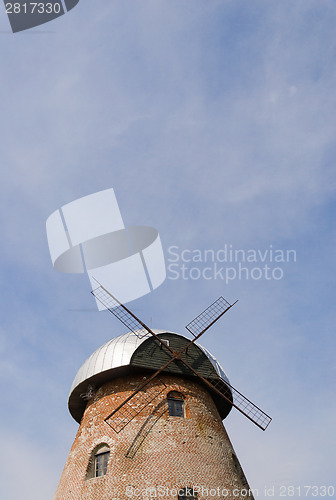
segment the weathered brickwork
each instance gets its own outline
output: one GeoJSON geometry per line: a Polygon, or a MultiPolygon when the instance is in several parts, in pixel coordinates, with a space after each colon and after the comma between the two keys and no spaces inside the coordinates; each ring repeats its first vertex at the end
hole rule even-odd
{"type": "MultiPolygon", "coordinates": [[[[88,403],[58,486],[54,500],[125,500],[130,498],[144,500],[157,497],[166,500],[178,500],[177,490],[188,487],[196,489],[198,500],[254,498],[248,492],[248,485],[214,403],[206,389],[194,381],[176,376],[162,375],[161,379],[168,387],[120,432],[116,433],[104,420],[142,381],[142,377],[129,376],[116,379],[102,386],[88,403]],[[94,449],[102,442],[111,447],[106,476],[88,478],[89,461],[94,449]],[[183,394],[185,405],[185,418],[169,416],[167,400],[167,394],[171,391],[178,391],[183,394]]],[[[140,394],[138,399],[134,398],[132,404],[135,408],[139,403],[140,394]]],[[[148,395],[156,389],[149,384],[147,391],[148,395]]]]}

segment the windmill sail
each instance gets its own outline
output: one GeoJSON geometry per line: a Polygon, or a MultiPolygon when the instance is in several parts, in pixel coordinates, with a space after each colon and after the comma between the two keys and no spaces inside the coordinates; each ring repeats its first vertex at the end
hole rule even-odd
{"type": "Polygon", "coordinates": [[[139,394],[139,390],[132,394],[132,402],[129,400],[125,402],[110,415],[104,419],[105,421],[117,434],[130,422],[138,415],[154,400],[168,387],[159,379],[159,384],[152,384],[150,396],[144,391],[139,394]],[[136,397],[138,393],[140,396],[136,397]]]}
{"type": "Polygon", "coordinates": [[[225,399],[229,401],[235,408],[243,414],[261,429],[265,431],[272,419],[272,418],[247,398],[239,391],[230,384],[230,383],[219,376],[214,379],[206,380],[205,381],[209,387],[211,387],[225,399]]]}
{"type": "Polygon", "coordinates": [[[234,305],[237,301],[231,304],[225,299],[223,297],[219,297],[215,302],[208,307],[200,314],[195,318],[185,327],[195,338],[197,338],[202,334],[211,326],[226,312],[234,305]]]}
{"type": "Polygon", "coordinates": [[[97,288],[91,291],[95,298],[101,302],[106,308],[110,312],[116,317],[130,330],[140,339],[147,337],[148,333],[153,334],[151,330],[129,310],[122,304],[109,292],[100,284],[97,288]]]}
{"type": "Polygon", "coordinates": [[[99,286],[91,292],[105,307],[140,339],[144,338],[149,334],[156,338],[165,348],[170,355],[170,359],[151,376],[145,381],[110,414],[104,419],[116,433],[120,431],[165,390],[166,386],[162,381],[155,385],[155,389],[150,398],[143,389],[173,362],[182,363],[205,384],[228,402],[264,431],[273,419],[264,412],[230,384],[213,371],[204,377],[181,356],[200,336],[237,302],[231,304],[222,297],[218,299],[187,325],[186,329],[193,335],[194,339],[187,343],[183,349],[177,352],[174,351],[144,323],[99,283],[99,286]]]}

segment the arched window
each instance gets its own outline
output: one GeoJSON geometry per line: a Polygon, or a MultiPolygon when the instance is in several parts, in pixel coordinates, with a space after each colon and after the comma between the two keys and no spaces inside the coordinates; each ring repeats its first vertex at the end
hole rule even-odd
{"type": "Polygon", "coordinates": [[[107,444],[103,443],[95,447],[95,448],[92,452],[90,457],[86,475],[86,479],[90,479],[96,477],[100,477],[106,475],[108,462],[110,453],[110,449],[107,444]]]}
{"type": "Polygon", "coordinates": [[[184,407],[184,398],[182,394],[180,392],[176,391],[172,391],[168,393],[167,397],[169,413],[170,416],[174,416],[183,417],[185,416],[184,407]]]}
{"type": "Polygon", "coordinates": [[[106,475],[107,470],[107,466],[110,453],[110,449],[107,445],[103,445],[105,446],[99,448],[97,452],[95,454],[95,477],[99,477],[105,475],[106,475]]]}

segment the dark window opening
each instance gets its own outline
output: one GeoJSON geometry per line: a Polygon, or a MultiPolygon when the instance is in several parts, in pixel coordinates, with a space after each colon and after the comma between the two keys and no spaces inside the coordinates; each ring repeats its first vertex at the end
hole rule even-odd
{"type": "Polygon", "coordinates": [[[91,453],[86,474],[86,479],[90,479],[106,475],[107,471],[108,462],[110,454],[110,447],[106,444],[101,444],[96,447],[91,453]]]}
{"type": "Polygon", "coordinates": [[[101,452],[96,454],[95,457],[95,477],[98,477],[106,475],[107,470],[107,466],[110,453],[111,452],[107,451],[105,452],[101,452]]]}
{"type": "Polygon", "coordinates": [[[167,398],[168,402],[169,415],[172,416],[184,417],[184,402],[183,395],[180,393],[176,391],[172,391],[168,394],[167,398]]]}

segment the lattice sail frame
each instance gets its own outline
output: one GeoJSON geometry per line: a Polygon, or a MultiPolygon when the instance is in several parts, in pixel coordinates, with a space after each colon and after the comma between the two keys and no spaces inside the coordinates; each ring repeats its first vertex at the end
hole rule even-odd
{"type": "Polygon", "coordinates": [[[140,339],[147,337],[148,333],[152,333],[150,329],[143,323],[129,310],[122,304],[101,285],[100,285],[95,289],[90,292],[95,296],[95,298],[98,300],[105,306],[107,310],[113,314],[116,317],[140,339]],[[141,332],[140,334],[139,330],[142,330],[145,329],[147,333],[141,332]]]}
{"type": "Polygon", "coordinates": [[[234,305],[237,301],[231,304],[222,297],[219,297],[216,301],[207,308],[199,315],[188,324],[185,328],[195,337],[201,333],[202,334],[214,323],[229,309],[234,305]]]}
{"type": "MultiPolygon", "coordinates": [[[[186,328],[194,337],[181,351],[175,352],[144,323],[131,312],[127,307],[122,304],[98,282],[99,286],[91,292],[104,306],[140,339],[144,338],[149,334],[156,338],[171,354],[171,359],[145,381],[111,413],[104,419],[115,432],[119,432],[143,410],[147,406],[163,392],[165,388],[155,393],[153,398],[148,401],[142,390],[156,378],[168,365],[177,359],[186,366],[211,389],[227,401],[250,420],[263,430],[266,430],[271,421],[271,417],[264,412],[230,384],[225,380],[218,376],[210,382],[208,378],[204,378],[181,357],[182,353],[192,344],[226,312],[238,301],[231,304],[222,297],[218,299],[187,325],[186,328]],[[141,390],[142,392],[142,402],[137,401],[139,408],[135,411],[130,402],[141,390]],[[232,395],[232,399],[226,395],[229,386],[232,395]]],[[[209,375],[209,379],[213,378],[213,374],[209,375]]]]}
{"type": "Polygon", "coordinates": [[[164,392],[167,387],[163,381],[159,380],[159,384],[151,388],[151,393],[150,397],[146,392],[142,392],[140,400],[134,393],[132,399],[137,399],[137,410],[128,401],[123,403],[119,410],[112,420],[110,416],[104,419],[109,426],[117,433],[124,429],[125,426],[138,415],[142,412],[144,408],[151,404],[158,396],[164,392]]]}
{"type": "Polygon", "coordinates": [[[235,388],[227,381],[222,378],[223,377],[218,376],[217,378],[212,380],[211,384],[214,388],[218,388],[222,395],[225,399],[230,400],[226,395],[222,393],[223,384],[230,389],[232,396],[233,400],[232,405],[260,428],[265,431],[272,419],[272,418],[252,402],[247,398],[239,391],[235,388]]]}

